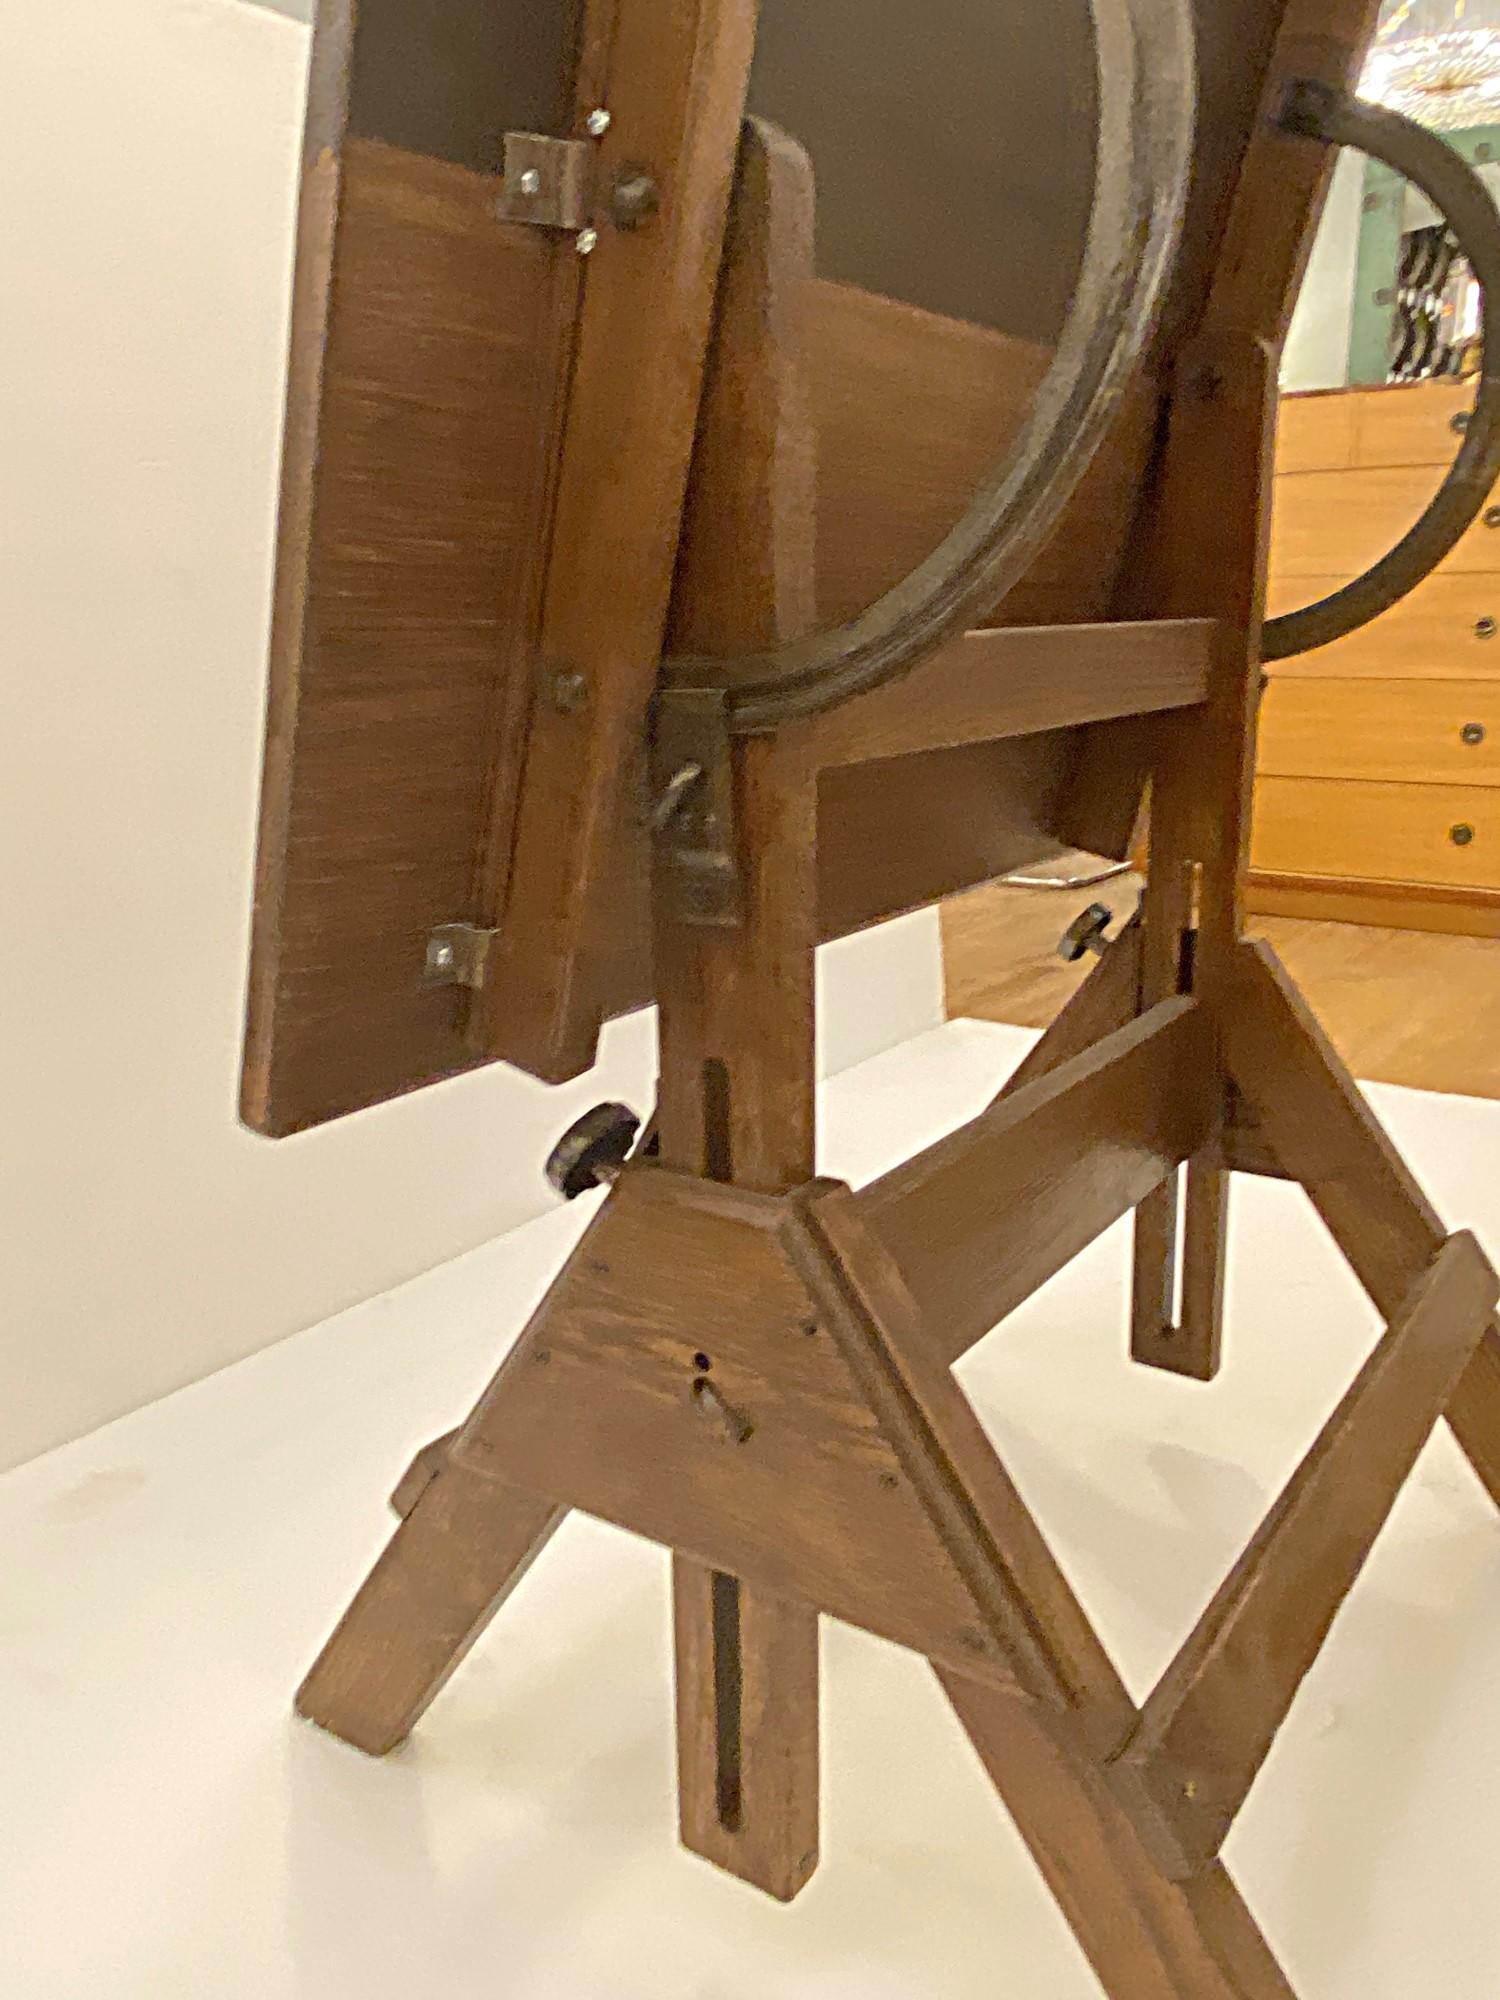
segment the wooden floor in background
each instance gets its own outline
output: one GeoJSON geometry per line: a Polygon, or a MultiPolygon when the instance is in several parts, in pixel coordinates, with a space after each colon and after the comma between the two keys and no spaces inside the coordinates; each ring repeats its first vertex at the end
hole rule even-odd
{"type": "MultiPolygon", "coordinates": [[[[1436,1091],[1500,1099],[1500,940],[1275,917],[1251,918],[1250,933],[1269,939],[1302,987],[1350,1067],[1359,1077],[1436,1091]]],[[[1121,920],[1134,908],[1140,882],[1126,876],[1095,889],[1063,893],[1010,887],[979,890],[945,906],[944,927],[949,1013],[1032,1027],[1046,1026],[1095,961],[1071,968],[1057,957],[1057,942],[1070,921],[1091,902],[1107,903],[1121,920]]]]}

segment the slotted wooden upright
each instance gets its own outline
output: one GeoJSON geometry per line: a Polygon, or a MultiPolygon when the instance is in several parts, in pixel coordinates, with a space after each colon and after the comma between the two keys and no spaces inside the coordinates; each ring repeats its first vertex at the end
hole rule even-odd
{"type": "MultiPolygon", "coordinates": [[[[1163,327],[1153,383],[1159,417],[1109,618],[1089,624],[996,625],[945,646],[902,682],[769,733],[734,738],[728,777],[741,881],[738,922],[704,926],[683,898],[668,814],[656,816],[651,963],[662,1024],[658,1152],[631,1161],[483,1398],[454,1433],[421,1451],[394,1496],[401,1524],[299,1693],[301,1713],[373,1755],[403,1741],[573,1507],[641,1533],[674,1550],[682,1831],[688,1846],[782,1900],[794,1897],[819,1863],[817,1621],[837,1616],[925,1656],[1113,2000],[1291,2000],[1291,1988],[1219,1858],[1227,1833],[1429,1433],[1446,1418],[1490,1493],[1500,1500],[1500,1282],[1471,1236],[1448,1236],[1269,951],[1244,939],[1240,903],[1254,744],[1275,365],[1329,159],[1269,123],[1292,77],[1346,83],[1373,21],[1373,0],[1296,0],[1257,10],[1262,42],[1235,57],[1255,74],[1262,110],[1241,158],[1204,141],[1222,212],[1198,250],[1202,299],[1163,327]],[[1140,1362],[1208,1380],[1219,1366],[1227,1197],[1235,1172],[1300,1181],[1388,1324],[1380,1344],[1155,1691],[1137,1707],[952,1375],[953,1363],[1108,1225],[1137,1214],[1133,1349],[1140,1362]],[[1152,774],[1149,884],[1142,911],[1009,1085],[970,1123],[860,1191],[815,1179],[813,953],[826,932],[829,779],[866,765],[1067,733],[1072,779],[1052,832],[1129,827],[1143,769],[1152,774]]],[[[583,691],[537,718],[523,781],[507,800],[509,901],[468,1029],[475,1054],[508,1052],[540,1073],[565,1073],[611,1003],[576,938],[599,914],[559,877],[569,858],[608,844],[621,819],[621,743],[645,760],[650,693],[632,648],[729,655],[806,631],[820,613],[809,357],[819,338],[809,266],[812,183],[801,149],[761,121],[744,126],[727,217],[715,208],[715,147],[741,118],[754,8],[702,0],[672,32],[624,0],[620,19],[660,68],[659,137],[675,159],[661,243],[631,266],[640,285],[718,270],[712,339],[704,297],[696,370],[676,358],[671,405],[633,390],[620,417],[652,476],[595,498],[605,529],[573,484],[610,370],[584,324],[551,525],[611,560],[628,631],[612,636],[556,564],[537,592],[549,674],[568,665],[583,691]]],[[[629,286],[610,281],[611,326],[644,369],[629,286]]]]}

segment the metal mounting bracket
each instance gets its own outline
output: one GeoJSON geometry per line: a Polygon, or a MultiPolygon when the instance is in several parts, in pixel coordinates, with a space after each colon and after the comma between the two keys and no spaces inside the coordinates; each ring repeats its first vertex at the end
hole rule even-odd
{"type": "Polygon", "coordinates": [[[424,984],[436,986],[462,986],[476,991],[483,986],[490,947],[499,934],[498,930],[478,928],[466,923],[453,923],[438,927],[428,939],[423,974],[424,984]]]}
{"type": "Polygon", "coordinates": [[[650,767],[654,805],[650,815],[657,857],[674,915],[683,923],[710,927],[737,928],[743,918],[727,693],[723,689],[676,688],[663,691],[656,701],[650,767]]]}
{"type": "Polygon", "coordinates": [[[583,232],[589,225],[592,204],[596,147],[588,140],[563,139],[530,132],[507,132],[503,141],[503,189],[496,209],[502,220],[566,232],[583,232]]]}

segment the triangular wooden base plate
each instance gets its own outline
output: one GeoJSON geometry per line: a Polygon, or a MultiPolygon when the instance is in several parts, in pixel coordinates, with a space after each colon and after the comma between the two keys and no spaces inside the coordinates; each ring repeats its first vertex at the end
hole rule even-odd
{"type": "MultiPolygon", "coordinates": [[[[931,1493],[923,1439],[875,1405],[848,1353],[848,1313],[809,1283],[808,1266],[825,1262],[795,1201],[761,1197],[649,1168],[630,1172],[609,1200],[453,1447],[454,1463],[631,1529],[777,1596],[806,1603],[968,1674],[1011,1681],[1031,1641],[1020,1603],[997,1602],[992,1576],[975,1578],[931,1493]]],[[[949,1428],[963,1400],[944,1370],[950,1389],[949,1428]]]]}

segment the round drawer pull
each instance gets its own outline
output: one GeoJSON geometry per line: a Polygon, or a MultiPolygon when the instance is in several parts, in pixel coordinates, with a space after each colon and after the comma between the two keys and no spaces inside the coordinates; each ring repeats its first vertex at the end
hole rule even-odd
{"type": "Polygon", "coordinates": [[[1467,746],[1476,747],[1486,742],[1487,732],[1484,724],[1477,722],[1471,722],[1464,725],[1461,731],[1461,740],[1467,746]]]}
{"type": "Polygon", "coordinates": [[[1488,616],[1482,616],[1476,622],[1473,629],[1476,637],[1485,640],[1494,638],[1500,629],[1500,625],[1495,618],[1488,616]]]}
{"type": "Polygon", "coordinates": [[[1449,837],[1453,845],[1460,847],[1466,847],[1474,843],[1476,836],[1476,829],[1470,823],[1458,823],[1451,828],[1449,837]]]}

